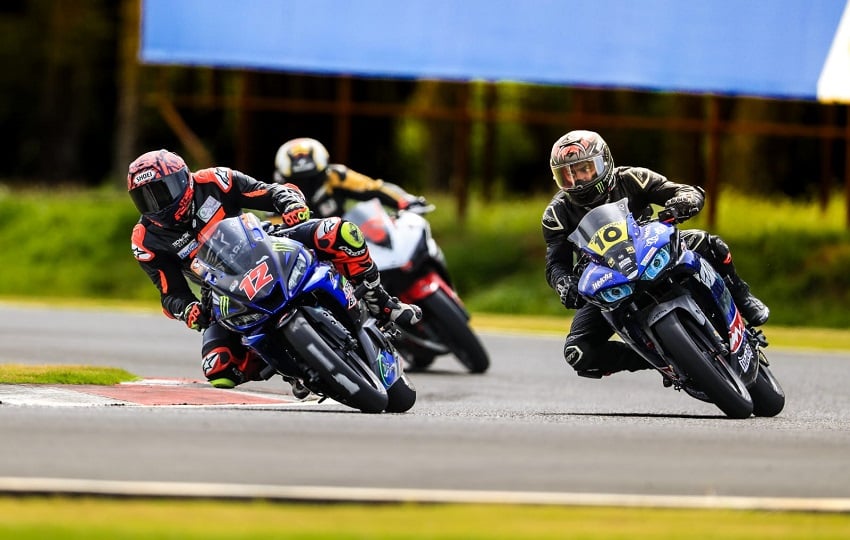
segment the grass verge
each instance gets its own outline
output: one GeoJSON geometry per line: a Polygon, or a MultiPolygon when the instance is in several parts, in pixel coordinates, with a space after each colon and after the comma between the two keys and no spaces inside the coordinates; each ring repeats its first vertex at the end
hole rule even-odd
{"type": "Polygon", "coordinates": [[[0,498],[0,538],[17,540],[58,539],[114,540],[119,539],[176,538],[183,540],[246,540],[274,538],[347,539],[518,539],[644,539],[691,538],[799,540],[843,539],[850,537],[850,516],[843,514],[796,513],[722,510],[627,509],[539,506],[410,504],[300,504],[265,502],[232,502],[165,500],[117,500],[85,498],[39,497],[8,498],[0,498]]]}
{"type": "MultiPolygon", "coordinates": [[[[771,347],[775,348],[832,351],[850,351],[850,331],[827,328],[791,327],[766,325],[763,329],[771,347]]],[[[565,317],[549,316],[506,315],[489,313],[472,313],[471,323],[476,330],[483,331],[526,333],[565,336],[569,329],[571,318],[565,314],[565,317]]]]}
{"type": "Polygon", "coordinates": [[[82,365],[34,365],[12,364],[0,364],[0,384],[70,384],[109,385],[138,380],[140,378],[122,369],[106,367],[98,367],[82,365]]]}

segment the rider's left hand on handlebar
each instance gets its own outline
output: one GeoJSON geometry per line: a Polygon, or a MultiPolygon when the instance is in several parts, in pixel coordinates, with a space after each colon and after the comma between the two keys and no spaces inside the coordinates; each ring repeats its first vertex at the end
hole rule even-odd
{"type": "Polygon", "coordinates": [[[700,202],[698,198],[692,195],[686,195],[678,195],[669,199],[665,203],[665,207],[676,210],[677,221],[683,221],[697,214],[700,210],[700,202]]]}

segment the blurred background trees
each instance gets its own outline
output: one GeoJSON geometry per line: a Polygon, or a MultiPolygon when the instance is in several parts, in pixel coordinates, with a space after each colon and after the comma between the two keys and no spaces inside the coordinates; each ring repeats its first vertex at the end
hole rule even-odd
{"type": "MultiPolygon", "coordinates": [[[[5,0],[0,6],[0,54],[4,68],[0,74],[0,120],[7,134],[0,150],[0,182],[13,186],[60,182],[80,186],[122,185],[127,162],[150,148],[165,147],[181,152],[194,167],[225,163],[263,179],[270,178],[275,150],[284,140],[302,135],[322,139],[335,160],[368,174],[391,179],[418,191],[451,191],[460,199],[475,191],[487,197],[552,192],[547,163],[551,144],[563,133],[574,128],[598,129],[612,146],[616,163],[649,166],[677,180],[718,189],[716,184],[754,193],[782,193],[794,197],[823,198],[848,183],[847,151],[849,135],[847,106],[800,101],[646,92],[623,89],[568,88],[504,82],[377,79],[190,67],[141,65],[137,63],[139,0],[5,0]]],[[[210,39],[239,39],[224,31],[210,39]]]]}

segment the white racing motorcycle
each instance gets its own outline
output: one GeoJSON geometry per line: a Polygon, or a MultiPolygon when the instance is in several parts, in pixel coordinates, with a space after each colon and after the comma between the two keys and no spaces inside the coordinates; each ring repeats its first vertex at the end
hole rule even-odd
{"type": "Polygon", "coordinates": [[[479,339],[469,325],[470,316],[452,285],[442,252],[432,236],[429,222],[420,214],[433,210],[433,206],[399,211],[390,216],[378,199],[357,203],[343,216],[360,227],[368,244],[373,259],[380,270],[382,283],[388,292],[404,302],[417,304],[423,310],[423,320],[410,331],[401,331],[397,344],[412,370],[425,370],[432,364],[437,356],[453,354],[470,373],[484,373],[489,367],[489,356],[479,339]]]}

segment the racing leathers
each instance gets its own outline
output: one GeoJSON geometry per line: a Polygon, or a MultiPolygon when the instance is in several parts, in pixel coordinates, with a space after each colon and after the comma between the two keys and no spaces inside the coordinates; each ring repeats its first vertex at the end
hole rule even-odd
{"type": "MultiPolygon", "coordinates": [[[[209,323],[208,314],[199,313],[199,300],[191,288],[189,280],[201,285],[190,268],[191,262],[199,247],[198,235],[223,219],[239,215],[244,208],[284,214],[290,201],[301,197],[297,190],[285,185],[263,183],[241,172],[224,167],[205,169],[192,173],[190,213],[184,224],[174,227],[157,224],[143,215],[132,231],[132,251],[139,264],[160,292],[162,309],[166,316],[184,321],[192,328],[201,330],[209,323]]],[[[355,225],[338,218],[307,220],[309,213],[304,207],[304,223],[287,231],[289,236],[315,250],[319,257],[330,262],[345,276],[355,283],[363,283],[379,290],[381,300],[391,299],[380,286],[378,274],[367,247],[355,225]]],[[[248,380],[258,379],[264,363],[256,358],[242,345],[238,336],[214,322],[204,332],[202,350],[204,374],[215,386],[230,387],[248,380]]]]}
{"type": "Polygon", "coordinates": [[[368,200],[377,197],[381,203],[391,208],[406,209],[412,206],[425,204],[422,198],[411,195],[398,185],[379,179],[375,179],[355,171],[341,164],[329,164],[323,173],[306,179],[284,179],[276,172],[276,180],[280,182],[294,182],[304,194],[308,204],[315,214],[320,217],[342,216],[345,210],[346,200],[368,200]]]}
{"type": "MultiPolygon", "coordinates": [[[[559,190],[542,214],[542,231],[547,247],[545,273],[548,284],[558,292],[567,308],[577,308],[570,330],[566,338],[564,352],[565,360],[579,375],[594,378],[624,370],[634,371],[649,368],[649,364],[622,342],[610,340],[614,332],[597,306],[583,302],[576,290],[581,267],[575,267],[580,258],[580,250],[567,239],[590,209],[573,204],[565,192],[559,190]]],[[[635,216],[644,214],[652,204],[662,207],[666,205],[681,205],[681,210],[687,210],[685,217],[690,217],[703,208],[705,194],[699,188],[670,181],[663,176],[649,169],[625,166],[614,168],[615,180],[606,201],[613,201],[627,198],[629,209],[635,216]]],[[[737,275],[729,248],[721,238],[700,229],[680,230],[681,237],[688,247],[707,259],[724,278],[744,318],[754,325],[764,324],[770,312],[765,305],[751,294],[747,285],[737,275]]]]}

